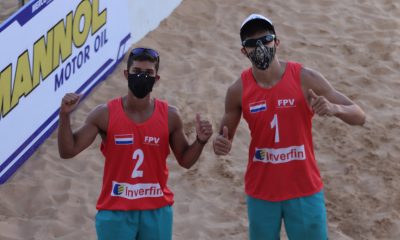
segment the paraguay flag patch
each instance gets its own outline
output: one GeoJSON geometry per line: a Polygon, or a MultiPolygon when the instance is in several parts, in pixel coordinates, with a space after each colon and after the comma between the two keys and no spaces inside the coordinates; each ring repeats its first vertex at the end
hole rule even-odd
{"type": "Polygon", "coordinates": [[[121,134],[117,135],[114,135],[115,144],[118,145],[132,145],[134,142],[134,138],[133,134],[121,134]]]}
{"type": "Polygon", "coordinates": [[[260,101],[252,103],[250,103],[250,113],[255,113],[267,110],[267,105],[265,99],[264,101],[260,101]]]}

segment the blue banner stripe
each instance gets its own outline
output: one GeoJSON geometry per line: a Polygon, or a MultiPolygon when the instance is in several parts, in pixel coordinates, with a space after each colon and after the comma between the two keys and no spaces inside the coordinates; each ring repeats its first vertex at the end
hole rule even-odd
{"type": "Polygon", "coordinates": [[[34,1],[30,1],[16,12],[4,22],[0,25],[0,33],[10,25],[14,22],[17,21],[19,24],[21,26],[25,25],[31,19],[46,7],[54,1],[52,0],[46,0],[48,1],[40,0],[36,0],[34,1]],[[42,5],[36,9],[34,10],[36,11],[32,12],[33,7],[38,1],[42,2],[42,5]]]}
{"type": "Polygon", "coordinates": [[[9,168],[4,174],[0,176],[0,184],[1,184],[5,183],[8,178],[29,158],[36,150],[51,134],[56,128],[58,122],[55,122],[46,132],[43,136],[38,139],[22,156],[16,161],[14,165],[9,168]]]}

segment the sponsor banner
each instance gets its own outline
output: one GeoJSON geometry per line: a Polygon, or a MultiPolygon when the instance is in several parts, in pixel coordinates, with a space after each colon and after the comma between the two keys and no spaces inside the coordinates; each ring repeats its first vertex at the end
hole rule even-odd
{"type": "Polygon", "coordinates": [[[254,158],[253,156],[253,161],[258,161],[266,163],[271,163],[275,164],[286,163],[295,160],[305,160],[306,156],[305,152],[304,145],[300,145],[302,146],[292,146],[285,148],[280,148],[276,149],[272,148],[256,148],[255,151],[254,158]]]}
{"type": "Polygon", "coordinates": [[[0,131],[2,138],[0,145],[0,183],[4,183],[7,179],[39,146],[53,131],[57,127],[59,106],[62,98],[66,92],[74,92],[86,95],[116,67],[132,44],[129,21],[128,0],[119,0],[117,5],[114,1],[98,0],[69,0],[67,5],[63,0],[32,0],[6,21],[0,25],[0,45],[2,46],[0,62],[0,131]]]}
{"type": "Polygon", "coordinates": [[[113,181],[111,196],[121,197],[134,200],[132,199],[148,198],[161,197],[164,195],[160,186],[158,183],[150,183],[134,184],[134,185],[126,183],[121,183],[113,181]]]}

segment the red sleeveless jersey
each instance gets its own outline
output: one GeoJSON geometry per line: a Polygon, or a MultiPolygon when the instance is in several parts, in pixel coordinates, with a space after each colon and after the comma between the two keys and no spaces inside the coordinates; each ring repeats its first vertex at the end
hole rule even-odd
{"type": "Polygon", "coordinates": [[[249,149],[248,163],[245,178],[245,191],[249,196],[270,201],[279,201],[311,195],[321,190],[323,186],[319,171],[314,156],[312,140],[312,119],[313,113],[306,101],[302,90],[300,77],[301,65],[297,63],[288,62],[284,73],[280,81],[271,88],[263,88],[257,84],[250,68],[242,72],[241,76],[243,89],[242,96],[242,105],[243,117],[247,122],[251,132],[251,143],[249,149]]]}
{"type": "Polygon", "coordinates": [[[168,105],[166,102],[155,99],[155,108],[150,118],[143,123],[138,124],[128,118],[123,109],[122,98],[117,98],[108,102],[109,120],[106,138],[101,145],[101,150],[105,158],[103,182],[102,190],[98,200],[96,208],[100,210],[146,210],[159,208],[173,204],[173,193],[167,188],[168,171],[166,160],[169,153],[168,105]]]}

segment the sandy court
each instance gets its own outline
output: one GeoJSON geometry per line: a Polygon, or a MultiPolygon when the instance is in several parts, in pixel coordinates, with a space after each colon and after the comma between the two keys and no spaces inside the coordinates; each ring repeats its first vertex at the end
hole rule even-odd
{"type": "Polygon", "coordinates": [[[19,9],[19,1],[17,0],[3,0],[1,1],[0,2],[0,22],[2,22],[5,20],[15,12],[19,9]]]}
{"type": "MultiPolygon", "coordinates": [[[[360,105],[367,113],[367,123],[362,127],[351,127],[334,118],[315,117],[313,130],[316,157],[325,185],[325,190],[330,239],[400,239],[400,84],[400,2],[395,0],[375,1],[370,0],[326,1],[308,0],[292,1],[184,0],[178,8],[154,30],[134,46],[148,46],[159,50],[161,57],[160,80],[152,94],[179,108],[189,140],[194,140],[194,121],[196,112],[200,112],[204,118],[208,118],[216,130],[223,113],[226,89],[239,77],[242,70],[250,65],[249,61],[240,53],[239,27],[244,18],[252,12],[258,12],[266,15],[273,20],[277,34],[281,41],[277,56],[282,60],[297,61],[322,73],[334,86],[360,105]]],[[[56,131],[13,176],[8,182],[0,187],[0,240],[95,239],[94,216],[96,212],[95,205],[101,187],[103,159],[98,147],[100,142],[99,137],[92,146],[73,159],[63,161],[58,155],[56,131]]],[[[230,156],[216,157],[208,143],[199,161],[191,170],[185,170],[177,165],[172,154],[169,158],[170,175],[169,186],[175,194],[174,215],[174,239],[235,240],[247,239],[247,217],[243,184],[249,141],[249,132],[243,119],[237,131],[230,156]]],[[[71,117],[74,127],[79,126],[92,108],[128,91],[122,72],[126,67],[126,60],[84,100],[71,117]]],[[[18,8],[18,1],[4,0],[0,2],[0,22],[4,20],[18,8]]]]}

